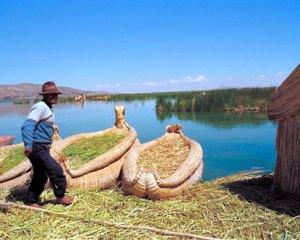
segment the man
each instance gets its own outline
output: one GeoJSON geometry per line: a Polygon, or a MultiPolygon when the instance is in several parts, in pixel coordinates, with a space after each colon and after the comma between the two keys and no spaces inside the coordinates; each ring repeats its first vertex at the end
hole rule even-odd
{"type": "Polygon", "coordinates": [[[73,197],[67,196],[65,195],[66,187],[66,178],[64,175],[62,168],[50,155],[50,150],[53,134],[54,114],[52,110],[52,105],[57,103],[58,95],[62,93],[57,88],[54,82],[50,81],[43,84],[41,93],[38,93],[43,96],[43,100],[33,105],[29,112],[29,114],[21,129],[23,141],[25,148],[24,152],[32,164],[33,170],[33,174],[29,188],[26,197],[26,201],[27,205],[35,207],[41,207],[38,203],[39,197],[43,191],[48,178],[49,177],[57,203],[65,205],[70,205],[73,201],[73,197]]]}

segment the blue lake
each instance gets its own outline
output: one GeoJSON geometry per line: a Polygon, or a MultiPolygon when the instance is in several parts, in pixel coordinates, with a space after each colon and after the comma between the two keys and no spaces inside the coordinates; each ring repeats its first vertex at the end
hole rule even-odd
{"type": "MultiPolygon", "coordinates": [[[[96,131],[111,127],[114,123],[114,106],[119,105],[124,105],[126,110],[125,115],[128,123],[137,130],[139,139],[143,143],[154,139],[161,136],[165,131],[165,127],[170,124],[178,123],[183,126],[183,132],[189,137],[199,142],[203,148],[205,169],[203,179],[208,180],[237,173],[243,171],[256,170],[260,170],[269,172],[274,170],[275,162],[275,150],[276,124],[268,120],[266,114],[258,113],[231,113],[227,112],[197,113],[164,114],[156,112],[155,107],[156,100],[147,100],[145,101],[117,102],[87,102],[83,104],[63,103],[54,106],[55,117],[56,121],[60,128],[60,134],[62,138],[79,133],[96,131]]],[[[20,128],[27,115],[30,105],[15,105],[10,102],[0,102],[0,135],[12,135],[16,136],[15,143],[21,143],[20,128]]]]}

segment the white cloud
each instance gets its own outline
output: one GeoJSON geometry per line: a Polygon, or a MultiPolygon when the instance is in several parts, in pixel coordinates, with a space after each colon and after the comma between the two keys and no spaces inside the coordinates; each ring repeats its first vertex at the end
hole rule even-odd
{"type": "Polygon", "coordinates": [[[154,86],[160,84],[157,82],[152,82],[154,81],[150,82],[146,81],[148,82],[144,82],[143,85],[148,86],[154,86]]]}
{"type": "Polygon", "coordinates": [[[120,87],[123,85],[120,83],[116,83],[112,84],[101,84],[97,85],[97,88],[111,88],[120,87]]]}
{"type": "Polygon", "coordinates": [[[204,75],[200,75],[195,77],[188,76],[186,77],[186,81],[190,83],[202,82],[206,80],[206,77],[204,75]]]}
{"type": "Polygon", "coordinates": [[[195,77],[189,76],[187,76],[180,80],[174,80],[174,79],[162,82],[165,84],[175,84],[192,83],[197,83],[202,82],[208,79],[203,75],[200,75],[195,77]]]}
{"type": "Polygon", "coordinates": [[[110,86],[110,84],[101,84],[97,85],[97,88],[109,88],[110,86]]]}
{"type": "MultiPolygon", "coordinates": [[[[115,88],[123,88],[123,87],[127,89],[131,87],[136,88],[141,88],[141,90],[144,90],[143,87],[153,88],[158,87],[165,87],[165,88],[171,85],[176,85],[177,88],[183,85],[185,86],[194,85],[207,80],[207,78],[203,75],[199,75],[197,76],[187,76],[181,79],[174,79],[163,81],[155,81],[135,82],[127,84],[116,83],[108,84],[101,84],[97,85],[97,88],[103,88],[101,89],[111,90],[115,88]]],[[[158,90],[160,89],[155,89],[158,90]]]]}
{"type": "Polygon", "coordinates": [[[180,80],[171,80],[166,82],[170,83],[168,84],[175,84],[180,83],[180,80]]]}

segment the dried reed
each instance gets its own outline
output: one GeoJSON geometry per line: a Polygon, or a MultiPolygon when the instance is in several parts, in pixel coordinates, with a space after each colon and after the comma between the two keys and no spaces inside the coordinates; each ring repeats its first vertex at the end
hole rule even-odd
{"type": "Polygon", "coordinates": [[[153,171],[161,178],[167,177],[173,173],[184,161],[188,155],[189,151],[189,148],[185,140],[178,135],[176,138],[166,135],[154,144],[141,151],[137,162],[140,167],[147,171],[153,171]]]}
{"type": "Polygon", "coordinates": [[[112,148],[120,142],[125,136],[125,134],[114,131],[109,132],[104,134],[104,135],[87,138],[80,140],[73,144],[72,144],[63,150],[63,154],[67,156],[70,160],[70,165],[73,169],[77,169],[83,165],[97,156],[101,155],[112,148]]]}
{"type": "MultiPolygon", "coordinates": [[[[50,189],[42,194],[43,208],[56,212],[92,219],[117,223],[150,226],[173,231],[187,232],[200,235],[226,239],[300,239],[300,220],[299,216],[300,208],[299,201],[287,198],[279,198],[270,191],[272,184],[272,177],[255,177],[251,175],[238,175],[209,182],[200,183],[186,190],[184,194],[166,201],[153,201],[124,195],[117,189],[103,190],[105,191],[76,189],[70,191],[69,194],[75,196],[75,203],[67,208],[57,205],[49,204],[49,199],[54,198],[50,189]],[[254,195],[253,200],[242,194],[254,195]],[[275,211],[270,206],[277,207],[275,211]]],[[[140,230],[129,230],[105,226],[88,222],[67,219],[57,216],[51,216],[35,212],[16,209],[12,209],[9,213],[0,213],[0,239],[139,239],[183,239],[178,237],[168,237],[140,230]]],[[[19,196],[15,193],[0,190],[0,200],[5,198],[18,203],[19,196]]]]}
{"type": "MultiPolygon", "coordinates": [[[[19,164],[23,161],[25,160],[25,156],[23,152],[24,148],[21,146],[20,146],[13,148],[9,149],[6,153],[1,154],[2,156],[4,155],[3,159],[4,160],[0,160],[0,175],[6,172],[19,164]]],[[[1,155],[0,158],[1,159],[1,155]]]]}

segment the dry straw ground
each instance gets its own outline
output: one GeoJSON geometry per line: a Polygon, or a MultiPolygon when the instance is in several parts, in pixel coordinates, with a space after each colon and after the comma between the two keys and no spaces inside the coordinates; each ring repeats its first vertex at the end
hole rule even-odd
{"type": "MultiPolygon", "coordinates": [[[[42,196],[43,208],[56,212],[93,219],[103,220],[118,223],[151,226],[169,230],[187,232],[200,235],[226,239],[300,239],[300,202],[274,192],[272,188],[272,176],[258,176],[251,174],[242,174],[207,182],[199,183],[188,190],[182,195],[166,201],[156,201],[128,196],[124,196],[117,188],[103,191],[93,190],[73,190],[68,193],[75,196],[75,203],[67,208],[51,203],[53,196],[50,190],[45,191],[42,196]]],[[[5,213],[0,213],[0,239],[116,239],[180,239],[159,235],[144,231],[126,230],[75,220],[70,220],[59,217],[23,210],[14,209],[5,213]]],[[[21,200],[23,192],[19,189],[12,192],[0,192],[1,199],[16,202],[21,200]]]]}

